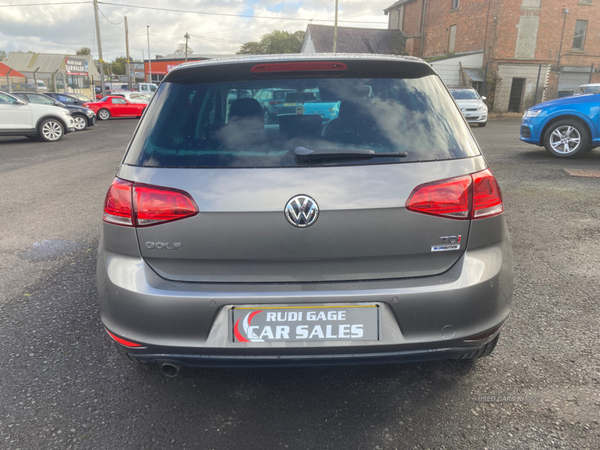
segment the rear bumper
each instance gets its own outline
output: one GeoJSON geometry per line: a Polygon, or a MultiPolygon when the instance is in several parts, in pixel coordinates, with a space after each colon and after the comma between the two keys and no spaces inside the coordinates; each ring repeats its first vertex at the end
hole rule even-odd
{"type": "MultiPolygon", "coordinates": [[[[468,249],[452,268],[440,275],[419,278],[361,282],[286,284],[214,284],[173,282],[160,278],[139,256],[123,255],[123,251],[134,253],[137,245],[134,229],[129,230],[135,246],[110,249],[101,241],[98,256],[98,286],[100,313],[105,327],[119,337],[142,344],[144,349],[124,349],[131,357],[144,362],[170,361],[193,366],[234,366],[347,364],[426,360],[459,357],[464,354],[479,349],[492,339],[509,314],[512,295],[512,255],[504,217],[499,216],[473,222],[468,249]],[[369,302],[383,305],[382,340],[374,341],[233,343],[227,312],[230,305],[346,304],[352,302],[369,302]]],[[[110,233],[113,226],[105,224],[103,233],[110,233]]]]}
{"type": "Polygon", "coordinates": [[[404,350],[391,351],[387,349],[365,353],[321,354],[317,355],[227,355],[201,354],[191,353],[185,349],[181,352],[173,352],[171,348],[166,352],[161,352],[159,348],[154,348],[155,352],[150,353],[120,348],[121,352],[125,354],[133,361],[149,364],[166,362],[175,363],[190,367],[214,367],[229,368],[252,367],[287,367],[310,366],[340,365],[379,364],[405,363],[438,360],[443,359],[459,359],[466,354],[483,349],[484,345],[493,339],[497,334],[482,344],[474,346],[458,346],[434,349],[404,350]]]}

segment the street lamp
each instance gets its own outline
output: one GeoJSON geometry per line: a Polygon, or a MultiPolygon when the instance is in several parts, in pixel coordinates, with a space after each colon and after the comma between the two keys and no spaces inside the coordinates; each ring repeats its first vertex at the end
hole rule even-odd
{"type": "Polygon", "coordinates": [[[151,60],[150,47],[149,28],[149,24],[147,27],[147,36],[148,46],[149,64],[149,82],[152,83],[152,77],[151,60]]]}

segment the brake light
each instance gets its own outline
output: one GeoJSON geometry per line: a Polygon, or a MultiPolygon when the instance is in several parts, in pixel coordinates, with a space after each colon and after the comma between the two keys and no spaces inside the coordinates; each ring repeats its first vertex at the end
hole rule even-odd
{"type": "Polygon", "coordinates": [[[418,186],[414,189],[406,203],[406,209],[414,212],[431,215],[461,220],[476,219],[498,215],[504,211],[501,191],[495,178],[489,169],[465,176],[433,182],[418,186]]]}
{"type": "Polygon", "coordinates": [[[471,192],[472,179],[469,175],[457,178],[449,179],[421,185],[414,189],[406,204],[406,208],[411,211],[425,214],[446,217],[456,219],[465,220],[470,218],[471,192]]]}
{"type": "Polygon", "coordinates": [[[105,200],[103,220],[108,223],[129,226],[133,226],[132,207],[132,189],[133,183],[128,181],[122,180],[115,178],[107,193],[105,200]]]}
{"type": "Polygon", "coordinates": [[[183,191],[152,186],[134,184],[134,206],[137,226],[146,226],[183,219],[198,214],[198,209],[195,203],[189,194],[183,191]]]}
{"type": "Polygon", "coordinates": [[[504,211],[502,194],[497,181],[489,169],[471,175],[473,179],[473,218],[481,218],[494,216],[500,214],[504,211]]]}
{"type": "Polygon", "coordinates": [[[197,205],[188,193],[179,190],[134,183],[116,178],[109,189],[105,200],[103,220],[108,223],[125,226],[148,226],[178,220],[196,215],[199,211],[197,205]]]}
{"type": "Polygon", "coordinates": [[[291,63],[280,63],[262,64],[252,67],[251,72],[254,73],[290,72],[307,72],[330,71],[343,71],[347,70],[347,66],[345,64],[336,62],[295,62],[291,63]]]}
{"type": "Polygon", "coordinates": [[[105,329],[109,336],[117,342],[122,345],[126,347],[135,348],[141,348],[144,347],[140,344],[134,342],[128,341],[115,335],[106,329],[105,329]]]}

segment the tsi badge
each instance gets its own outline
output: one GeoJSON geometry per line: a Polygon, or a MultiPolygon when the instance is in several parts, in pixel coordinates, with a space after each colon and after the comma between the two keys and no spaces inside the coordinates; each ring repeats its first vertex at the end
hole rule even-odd
{"type": "Polygon", "coordinates": [[[447,251],[460,250],[461,235],[457,236],[446,236],[440,237],[440,244],[432,246],[431,249],[432,252],[447,251]]]}

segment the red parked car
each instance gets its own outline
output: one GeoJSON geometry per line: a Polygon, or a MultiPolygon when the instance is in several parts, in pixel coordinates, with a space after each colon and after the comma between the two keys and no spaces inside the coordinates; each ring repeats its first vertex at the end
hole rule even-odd
{"type": "Polygon", "coordinates": [[[148,106],[144,103],[132,103],[121,97],[117,97],[109,96],[95,102],[85,103],[84,106],[93,110],[97,114],[97,118],[101,120],[106,120],[112,117],[141,117],[145,108],[148,106]]]}

